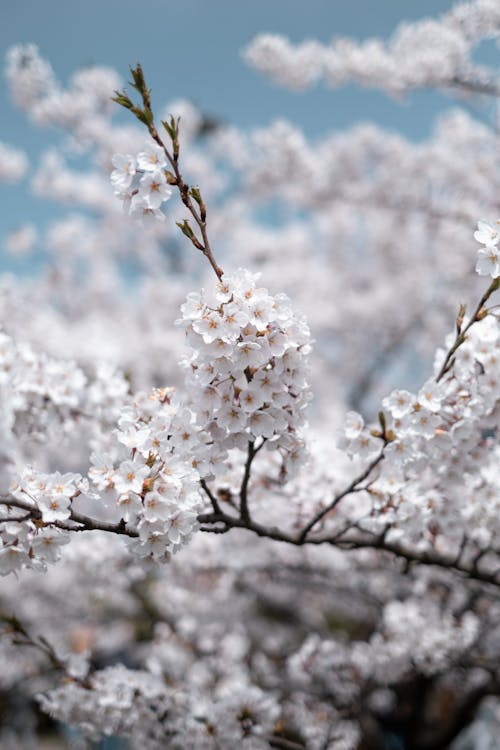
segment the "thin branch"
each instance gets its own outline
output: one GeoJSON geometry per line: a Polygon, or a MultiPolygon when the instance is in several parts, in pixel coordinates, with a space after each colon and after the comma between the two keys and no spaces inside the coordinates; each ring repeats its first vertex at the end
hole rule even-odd
{"type": "Polygon", "coordinates": [[[381,453],[369,464],[367,468],[346,487],[342,492],[338,493],[328,505],[316,514],[306,526],[302,530],[298,538],[299,542],[303,542],[314,526],[326,515],[333,510],[344,497],[357,490],[359,484],[365,480],[370,475],[372,471],[382,460],[384,456],[384,448],[381,453]]]}
{"type": "Polygon", "coordinates": [[[297,546],[327,544],[346,551],[354,551],[364,549],[371,549],[386,552],[407,562],[439,567],[451,571],[457,572],[480,582],[500,586],[500,581],[498,573],[481,570],[473,566],[468,566],[457,559],[456,554],[452,556],[443,555],[433,550],[418,550],[404,547],[403,545],[387,541],[388,526],[378,535],[369,534],[362,537],[340,538],[336,535],[332,536],[305,538],[302,533],[298,536],[286,533],[276,527],[266,527],[252,520],[246,520],[224,513],[200,514],[198,520],[202,526],[201,530],[210,533],[214,532],[213,524],[223,524],[226,532],[233,528],[244,529],[255,534],[260,537],[297,546]]]}
{"type": "Polygon", "coordinates": [[[258,452],[262,447],[265,441],[264,439],[256,449],[255,445],[255,441],[248,441],[247,458],[245,465],[244,472],[239,494],[240,500],[240,517],[245,521],[250,521],[250,516],[248,504],[248,488],[253,460],[258,452]]]}
{"type": "Polygon", "coordinates": [[[0,518],[0,524],[14,522],[22,523],[22,522],[27,520],[31,518],[33,513],[29,512],[21,516],[8,516],[4,518],[0,518]]]}
{"type": "Polygon", "coordinates": [[[481,298],[467,325],[462,329],[458,331],[454,342],[447,353],[441,368],[436,378],[436,382],[439,382],[442,378],[451,368],[453,364],[453,356],[457,350],[465,341],[467,332],[471,328],[473,324],[482,319],[486,313],[484,306],[489,298],[500,286],[500,279],[496,278],[492,282],[481,298]]]}
{"type": "Polygon", "coordinates": [[[147,86],[142,67],[139,63],[135,67],[131,67],[130,71],[133,79],[131,85],[141,96],[143,108],[134,105],[126,91],[116,91],[113,100],[134,114],[136,118],[146,126],[150,135],[164,152],[175,174],[167,173],[168,182],[177,186],[183,203],[190,212],[198,227],[202,238],[201,243],[194,233],[187,221],[178,225],[181,230],[190,240],[195,247],[203,253],[208,260],[219,280],[223,277],[223,272],[216,262],[211,248],[206,227],[206,207],[199,190],[196,186],[190,188],[184,181],[178,166],[179,153],[178,126],[179,120],[175,120],[171,115],[170,122],[161,121],[172,142],[172,151],[171,153],[159,135],[154,122],[154,117],[151,106],[151,91],[147,86]]]}
{"type": "MultiPolygon", "coordinates": [[[[95,519],[77,512],[72,508],[70,508],[70,515],[67,521],[54,521],[43,523],[47,527],[54,526],[61,529],[69,531],[77,531],[98,530],[133,537],[139,537],[138,532],[128,528],[123,518],[117,523],[112,523],[95,519]],[[68,521],[78,524],[78,527],[71,525],[68,521]]],[[[14,521],[21,522],[30,518],[43,521],[40,509],[33,504],[14,497],[7,496],[0,498],[0,505],[18,508],[28,511],[23,517],[15,517],[0,519],[0,522],[14,521]]]]}
{"type": "Polygon", "coordinates": [[[483,95],[494,97],[500,97],[500,88],[496,83],[488,81],[484,81],[465,78],[460,77],[459,75],[455,75],[450,81],[450,88],[458,88],[474,94],[483,95]]]}
{"type": "Polygon", "coordinates": [[[201,477],[200,482],[201,486],[208,497],[213,507],[214,513],[221,513],[221,509],[217,499],[208,486],[205,480],[201,477]]]}
{"type": "Polygon", "coordinates": [[[13,642],[17,645],[25,645],[34,647],[43,653],[49,660],[53,668],[64,672],[69,679],[87,689],[91,689],[91,684],[88,678],[77,677],[69,674],[65,663],[58,655],[51,643],[42,634],[35,637],[31,635],[27,628],[16,616],[0,613],[0,622],[2,622],[7,626],[5,632],[10,633],[13,638],[13,642]]]}
{"type": "Polygon", "coordinates": [[[80,528],[76,528],[63,521],[57,521],[52,524],[59,528],[70,531],[89,531],[98,530],[116,534],[128,536],[136,539],[139,535],[137,531],[127,528],[126,522],[122,519],[117,523],[111,523],[94,519],[85,515],[78,513],[71,509],[70,520],[80,525],[80,528]]]}
{"type": "Polygon", "coordinates": [[[200,231],[202,239],[202,243],[192,241],[195,246],[204,254],[212,267],[219,280],[223,277],[223,269],[216,263],[209,241],[206,224],[206,208],[203,203],[199,213],[196,208],[190,195],[189,187],[184,181],[178,165],[178,153],[171,154],[160,136],[153,122],[148,125],[149,133],[153,139],[163,150],[174,172],[176,182],[175,183],[179,190],[180,196],[183,203],[190,212],[200,231]]]}

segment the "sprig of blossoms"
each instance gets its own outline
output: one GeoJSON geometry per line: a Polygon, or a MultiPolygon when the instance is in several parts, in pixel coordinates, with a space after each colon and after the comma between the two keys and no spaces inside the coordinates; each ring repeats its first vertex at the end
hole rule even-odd
{"type": "MultiPolygon", "coordinates": [[[[470,538],[480,550],[489,544],[497,547],[500,529],[490,515],[491,499],[498,493],[498,478],[491,469],[496,460],[495,445],[500,405],[500,321],[485,304],[498,286],[498,273],[490,268],[494,280],[482,297],[475,312],[464,322],[465,306],[461,307],[457,322],[457,331],[446,338],[446,349],[437,350],[433,378],[428,379],[417,393],[396,389],[381,402],[385,410],[381,415],[383,431],[365,425],[362,416],[352,411],[347,414],[340,440],[341,447],[352,457],[371,459],[378,454],[377,469],[366,488],[369,496],[367,514],[359,527],[371,533],[383,533],[392,542],[405,538],[426,547],[438,545],[456,554],[463,539],[470,538]],[[381,453],[379,437],[384,437],[385,444],[381,453]],[[474,527],[470,528],[470,518],[474,518],[474,527]]],[[[498,226],[480,222],[474,237],[485,245],[484,252],[497,254],[498,226]]],[[[482,265],[478,273],[486,275],[482,265]]]]}
{"type": "Polygon", "coordinates": [[[150,142],[145,145],[144,150],[135,156],[128,154],[115,154],[112,159],[112,163],[115,168],[110,177],[116,195],[124,201],[124,207],[130,215],[144,219],[156,218],[161,220],[165,218],[160,209],[161,205],[171,197],[172,191],[167,181],[166,172],[167,163],[165,153],[157,144],[150,142]]]}
{"type": "Polygon", "coordinates": [[[183,318],[176,322],[184,327],[191,350],[183,364],[189,372],[187,382],[195,424],[208,436],[205,448],[199,458],[202,463],[209,463],[204,472],[217,474],[217,463],[213,459],[213,446],[217,445],[225,451],[234,448],[246,449],[249,443],[267,440],[267,448],[281,451],[283,457],[282,476],[286,476],[304,457],[303,442],[301,434],[305,418],[305,410],[311,398],[308,376],[308,356],[311,350],[310,332],[304,319],[295,315],[286,295],[271,295],[267,289],[257,286],[258,276],[240,268],[236,273],[223,276],[212,297],[204,291],[190,294],[181,308],[183,318]]]}

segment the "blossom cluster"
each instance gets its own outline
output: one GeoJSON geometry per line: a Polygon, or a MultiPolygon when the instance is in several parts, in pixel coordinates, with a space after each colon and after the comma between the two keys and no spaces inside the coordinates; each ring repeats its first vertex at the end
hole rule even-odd
{"type": "Polygon", "coordinates": [[[43,571],[48,563],[55,563],[60,559],[62,546],[70,542],[70,534],[58,528],[58,523],[69,518],[72,499],[87,487],[78,474],[66,474],[62,475],[58,472],[48,475],[26,466],[19,480],[12,487],[12,501],[4,506],[0,506],[0,575],[6,575],[23,567],[31,567],[43,571]]]}
{"type": "MultiPolygon", "coordinates": [[[[305,417],[304,411],[311,398],[308,376],[308,356],[311,350],[310,333],[305,320],[293,313],[289,300],[285,295],[271,295],[267,289],[257,286],[258,276],[242,269],[232,274],[224,275],[212,298],[205,292],[190,294],[181,309],[183,317],[178,322],[185,330],[190,353],[183,363],[188,372],[187,385],[197,426],[209,434],[208,447],[214,443],[225,451],[234,447],[246,451],[249,443],[265,440],[268,448],[279,451],[283,457],[282,473],[285,477],[304,457],[301,433],[305,417]]],[[[202,476],[206,471],[217,473],[216,461],[208,454],[204,470],[199,469],[202,476]]]]}
{"type": "Polygon", "coordinates": [[[295,683],[306,684],[312,680],[334,695],[337,703],[348,704],[359,698],[360,691],[371,680],[380,687],[397,683],[408,672],[409,661],[413,660],[420,673],[429,677],[445,670],[451,659],[458,659],[473,646],[480,633],[479,619],[473,613],[467,613],[463,618],[455,617],[448,611],[441,611],[436,602],[431,600],[423,602],[413,596],[401,601],[393,601],[386,605],[376,631],[368,641],[356,641],[346,644],[339,639],[323,639],[314,634],[307,637],[298,651],[291,655],[288,661],[288,672],[295,683]]]}
{"type": "MultiPolygon", "coordinates": [[[[97,366],[90,378],[74,362],[59,360],[37,353],[26,343],[17,343],[5,333],[0,333],[0,363],[1,415],[3,438],[0,466],[0,486],[3,494],[0,499],[0,575],[25,567],[44,568],[46,564],[59,560],[61,546],[69,542],[69,535],[57,527],[70,518],[72,498],[87,494],[88,484],[79,473],[48,472],[31,465],[43,449],[44,461],[40,456],[40,464],[47,463],[53,443],[57,443],[57,452],[74,437],[91,441],[106,433],[119,412],[128,389],[127,382],[107,365],[97,366]]],[[[58,464],[64,463],[59,455],[58,464]]]]}
{"type": "MultiPolygon", "coordinates": [[[[464,495],[463,487],[464,479],[478,471],[486,473],[495,442],[483,438],[494,426],[499,406],[500,373],[498,352],[500,340],[500,325],[494,316],[488,316],[473,326],[468,333],[467,340],[457,351],[452,375],[438,383],[430,378],[416,394],[398,388],[383,400],[387,444],[383,446],[378,429],[365,427],[362,416],[353,412],[347,415],[340,444],[352,455],[371,461],[379,455],[384,458],[370,484],[371,514],[365,523],[365,528],[378,529],[390,528],[390,539],[412,538],[433,545],[437,534],[456,547],[469,522],[471,511],[478,501],[477,495],[472,505],[468,492],[464,495]],[[445,498],[453,496],[453,503],[448,503],[445,498]]],[[[489,481],[484,473],[481,492],[494,492],[495,479],[490,470],[489,481]]],[[[492,536],[498,537],[500,529],[495,522],[482,543],[491,542],[492,536]]],[[[440,352],[436,360],[436,374],[441,366],[444,353],[440,352]]]]}
{"type": "Polygon", "coordinates": [[[33,44],[14,45],[7,53],[5,76],[9,84],[12,96],[17,106],[26,111],[37,124],[56,125],[75,130],[83,141],[94,141],[101,128],[102,123],[111,108],[110,92],[121,86],[121,79],[113,69],[103,66],[88,67],[75,73],[68,88],[64,89],[57,79],[50,63],[41,56],[37,46],[33,44]]]}
{"type": "Polygon", "coordinates": [[[96,364],[92,373],[86,374],[75,362],[56,358],[37,352],[26,342],[17,342],[5,333],[0,332],[0,383],[2,395],[0,414],[3,431],[0,470],[0,488],[6,490],[12,478],[12,470],[21,468],[15,464],[28,457],[35,444],[51,445],[51,438],[56,439],[60,448],[64,437],[71,434],[84,423],[92,431],[98,432],[117,417],[129,387],[126,380],[107,364],[96,364]]]}
{"type": "MultiPolygon", "coordinates": [[[[494,518],[492,502],[498,493],[498,476],[493,469],[498,457],[496,439],[498,415],[500,408],[500,323],[493,306],[489,311],[481,309],[477,318],[459,321],[458,326],[466,326],[466,333],[455,351],[450,365],[446,368],[446,353],[454,344],[457,334],[451,334],[446,340],[446,349],[439,349],[435,359],[434,376],[426,381],[417,393],[397,388],[383,399],[382,425],[366,426],[361,415],[352,411],[347,414],[339,445],[353,457],[377,461],[377,467],[367,487],[366,515],[360,526],[375,533],[384,532],[392,542],[403,539],[428,547],[439,545],[451,552],[459,550],[461,540],[469,538],[481,549],[499,545],[500,527],[494,518]]],[[[497,277],[496,263],[484,257],[495,255],[498,240],[496,225],[480,222],[474,237],[485,246],[479,253],[477,273],[497,277]]]]}
{"type": "Polygon", "coordinates": [[[211,750],[238,745],[249,750],[264,750],[269,747],[269,738],[280,712],[276,701],[256,686],[242,683],[237,680],[221,685],[210,698],[200,693],[169,687],[161,676],[147,671],[131,670],[119,665],[94,673],[85,688],[76,683],[55,689],[40,697],[41,708],[50,715],[80,729],[86,738],[96,740],[104,736],[120,736],[132,740],[134,747],[142,746],[152,750],[159,750],[167,746],[173,750],[182,750],[187,747],[201,747],[211,750]]]}
{"type": "Polygon", "coordinates": [[[292,44],[283,36],[276,34],[262,34],[257,36],[245,50],[245,59],[254,67],[280,84],[293,89],[304,89],[310,87],[323,77],[331,87],[344,85],[354,80],[366,86],[376,86],[395,93],[423,86],[452,87],[462,80],[484,84],[490,83],[486,70],[472,59],[473,49],[481,38],[496,38],[500,33],[500,14],[495,0],[480,0],[473,3],[463,3],[444,14],[437,20],[427,18],[411,23],[402,23],[387,43],[371,38],[361,42],[347,38],[335,38],[327,45],[311,40],[298,44],[292,44]]]}
{"type": "Polygon", "coordinates": [[[139,393],[130,405],[124,408],[118,421],[118,427],[104,444],[105,451],[93,452],[89,477],[96,488],[101,494],[104,505],[111,508],[111,513],[127,524],[128,529],[138,535],[138,539],[131,542],[132,550],[141,557],[151,557],[157,560],[167,560],[170,554],[186,544],[197,527],[197,514],[202,508],[199,493],[199,477],[191,462],[189,452],[185,444],[182,417],[190,418],[184,411],[178,418],[178,407],[171,402],[171,392],[167,389],[159,389],[148,395],[139,393]]]}
{"type": "Polygon", "coordinates": [[[55,359],[35,353],[28,344],[16,342],[6,334],[0,331],[0,383],[2,395],[0,410],[3,437],[1,453],[0,476],[0,487],[5,491],[9,485],[16,460],[26,451],[28,444],[41,439],[48,440],[49,434],[55,429],[63,432],[71,429],[74,420],[84,408],[87,379],[82,370],[74,363],[55,359]]]}
{"type": "Polygon", "coordinates": [[[135,157],[131,155],[115,154],[112,159],[114,170],[111,174],[111,182],[115,189],[115,194],[123,200],[125,208],[131,216],[144,219],[153,218],[164,219],[160,206],[171,197],[172,191],[167,181],[166,174],[167,159],[164,150],[153,141],[145,145],[144,150],[135,157]]]}

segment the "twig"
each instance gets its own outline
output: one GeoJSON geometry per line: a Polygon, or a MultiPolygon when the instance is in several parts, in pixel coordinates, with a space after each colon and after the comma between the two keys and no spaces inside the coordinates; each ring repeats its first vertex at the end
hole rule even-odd
{"type": "Polygon", "coordinates": [[[459,347],[463,344],[466,339],[466,334],[473,324],[482,319],[487,313],[483,308],[492,293],[496,291],[500,286],[500,279],[495,278],[481,298],[467,325],[458,331],[454,342],[447,353],[441,368],[435,380],[439,383],[442,378],[449,370],[452,366],[453,362],[453,356],[459,347]]]}
{"type": "Polygon", "coordinates": [[[244,472],[239,494],[240,500],[240,517],[245,521],[250,521],[250,516],[248,504],[248,486],[250,478],[252,464],[256,455],[265,443],[265,439],[264,438],[257,448],[255,446],[255,441],[248,441],[247,458],[245,465],[244,472]]]}
{"type": "Polygon", "coordinates": [[[364,481],[368,477],[372,471],[382,460],[384,456],[384,448],[381,452],[358,477],[357,477],[341,492],[335,496],[331,502],[314,516],[311,520],[303,529],[299,535],[298,541],[303,542],[314,526],[326,515],[333,510],[342,499],[349,494],[355,491],[360,483],[364,481]]]}

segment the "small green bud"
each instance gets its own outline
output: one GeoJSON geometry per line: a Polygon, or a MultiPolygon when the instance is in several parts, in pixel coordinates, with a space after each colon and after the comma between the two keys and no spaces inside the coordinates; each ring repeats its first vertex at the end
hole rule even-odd
{"type": "Polygon", "coordinates": [[[190,196],[195,200],[198,205],[201,205],[202,201],[202,200],[199,188],[196,186],[192,186],[189,192],[190,196]]]}
{"type": "Polygon", "coordinates": [[[130,70],[133,80],[130,84],[142,95],[147,90],[144,76],[143,72],[142,67],[139,62],[135,67],[130,66],[130,70]]]}
{"type": "Polygon", "coordinates": [[[466,312],[467,307],[465,304],[461,304],[459,308],[459,310],[456,321],[456,328],[458,334],[459,332],[460,334],[463,323],[466,312]]]}
{"type": "Polygon", "coordinates": [[[180,228],[184,235],[188,237],[191,240],[195,239],[195,237],[194,233],[189,224],[187,220],[183,221],[185,222],[176,222],[177,226],[180,228]]]}
{"type": "Polygon", "coordinates": [[[133,109],[133,104],[130,98],[123,92],[115,91],[115,97],[112,97],[112,101],[117,103],[127,109],[133,109]]]}

